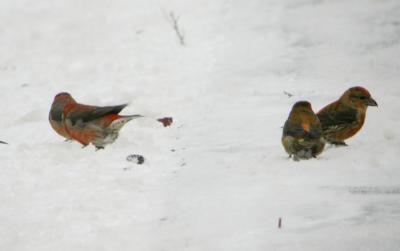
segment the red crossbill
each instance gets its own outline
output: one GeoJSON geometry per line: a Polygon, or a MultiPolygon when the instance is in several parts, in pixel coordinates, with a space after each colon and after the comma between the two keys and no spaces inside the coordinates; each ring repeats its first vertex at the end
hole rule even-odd
{"type": "Polygon", "coordinates": [[[315,158],[318,155],[324,150],[325,143],[322,137],[322,130],[320,121],[313,111],[310,103],[306,101],[299,101],[294,104],[287,120],[284,125],[282,139],[282,143],[286,151],[294,160],[315,158]]]}
{"type": "Polygon", "coordinates": [[[323,136],[330,143],[336,145],[346,145],[345,140],[355,135],[362,127],[364,123],[368,106],[377,106],[377,102],[372,98],[370,94],[365,88],[357,86],[349,89],[336,101],[326,106],[319,111],[317,115],[322,124],[323,136]]]}
{"type": "MultiPolygon", "coordinates": [[[[139,115],[131,115],[125,116],[119,115],[122,109],[126,107],[128,104],[100,107],[81,104],[74,101],[75,102],[70,102],[64,106],[61,116],[61,124],[57,123],[61,127],[56,127],[61,131],[63,130],[70,138],[79,142],[84,146],[86,146],[91,143],[98,149],[102,149],[105,145],[113,143],[118,138],[118,134],[120,130],[126,123],[134,118],[142,117],[139,115]]],[[[55,100],[56,104],[58,99],[57,96],[66,98],[68,97],[73,100],[69,93],[63,93],[57,95],[55,100]]]]}

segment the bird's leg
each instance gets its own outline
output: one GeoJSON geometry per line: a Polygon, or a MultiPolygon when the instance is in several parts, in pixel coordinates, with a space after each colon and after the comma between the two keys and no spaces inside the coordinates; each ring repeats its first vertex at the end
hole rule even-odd
{"type": "Polygon", "coordinates": [[[101,149],[104,149],[104,146],[95,146],[96,150],[94,151],[97,151],[101,149]]]}
{"type": "Polygon", "coordinates": [[[338,140],[336,141],[330,141],[329,143],[336,146],[349,146],[343,141],[338,140]]]}
{"type": "Polygon", "coordinates": [[[293,155],[293,160],[296,161],[300,161],[300,157],[296,154],[293,155]]]}

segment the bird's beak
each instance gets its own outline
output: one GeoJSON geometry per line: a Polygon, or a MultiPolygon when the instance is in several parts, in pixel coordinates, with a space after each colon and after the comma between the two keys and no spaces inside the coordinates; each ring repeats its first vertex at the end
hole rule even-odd
{"type": "Polygon", "coordinates": [[[377,102],[372,98],[368,98],[366,101],[366,105],[371,106],[378,106],[377,102]]]}

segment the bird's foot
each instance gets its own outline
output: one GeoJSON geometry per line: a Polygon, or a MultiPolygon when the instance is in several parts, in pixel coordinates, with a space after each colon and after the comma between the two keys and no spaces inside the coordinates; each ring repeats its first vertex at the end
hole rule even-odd
{"type": "Polygon", "coordinates": [[[293,156],[293,160],[296,161],[300,161],[301,158],[297,155],[295,153],[293,156]]]}
{"type": "Polygon", "coordinates": [[[330,141],[329,143],[337,147],[345,146],[349,146],[343,141],[330,141]]]}
{"type": "Polygon", "coordinates": [[[104,149],[104,146],[95,146],[96,149],[94,150],[97,151],[101,149],[104,149]]]}

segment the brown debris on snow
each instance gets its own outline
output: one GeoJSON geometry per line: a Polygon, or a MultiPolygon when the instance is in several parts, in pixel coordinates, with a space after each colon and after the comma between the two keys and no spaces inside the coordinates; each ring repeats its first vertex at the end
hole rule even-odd
{"type": "Polygon", "coordinates": [[[162,118],[156,120],[162,123],[164,127],[170,126],[173,122],[173,118],[171,117],[166,117],[162,118]]]}

